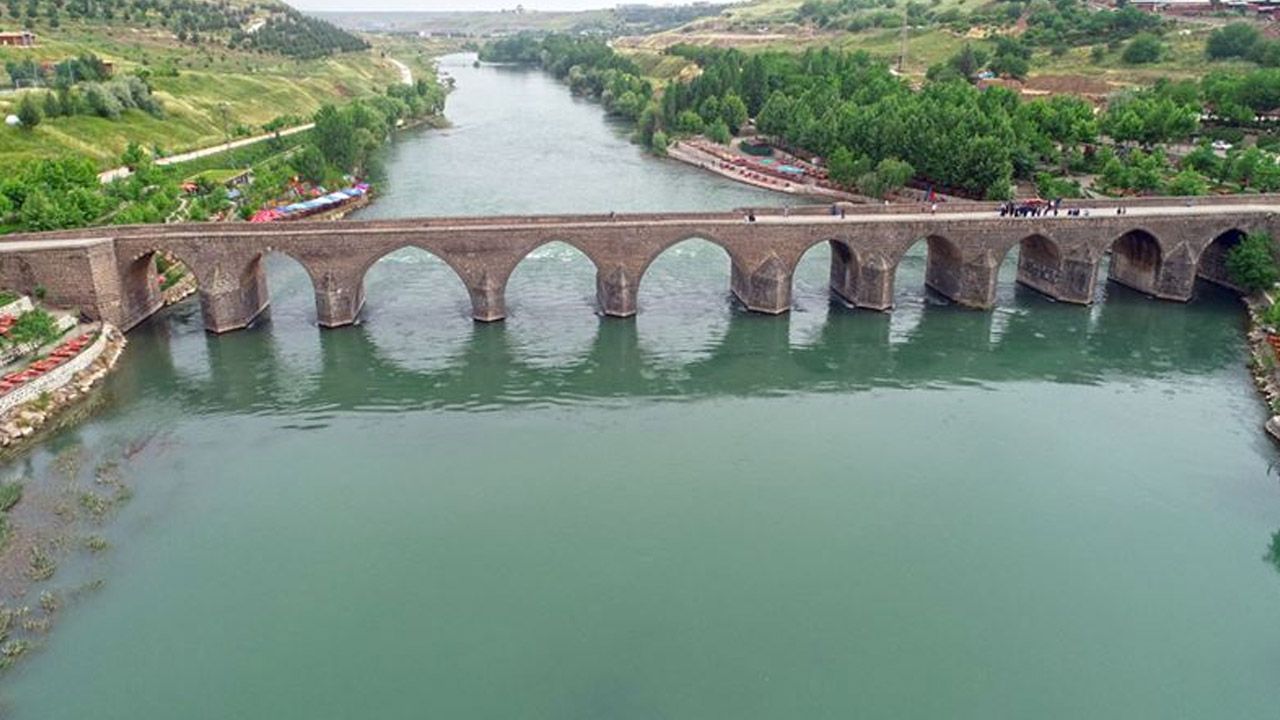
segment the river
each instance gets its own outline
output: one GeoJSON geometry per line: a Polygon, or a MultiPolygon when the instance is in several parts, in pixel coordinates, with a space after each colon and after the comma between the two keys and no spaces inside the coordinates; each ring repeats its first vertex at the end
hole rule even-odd
{"type": "MultiPolygon", "coordinates": [[[[55,483],[59,458],[78,453],[86,469],[116,459],[135,496],[101,531],[112,547],[92,560],[74,551],[49,584],[69,598],[45,644],[0,681],[0,715],[18,720],[129,720],[259,718],[896,718],[1273,718],[1280,701],[1280,574],[1261,559],[1280,520],[1274,449],[1260,429],[1265,413],[1248,380],[1239,304],[1209,285],[1188,305],[1159,302],[1107,285],[1092,308],[1056,304],[1015,285],[1009,258],[994,313],[955,309],[924,293],[922,254],[903,262],[893,313],[850,311],[827,300],[827,248],[810,251],[797,274],[795,311],[784,317],[749,316],[730,303],[728,258],[715,246],[691,240],[663,254],[644,278],[635,320],[597,318],[591,262],[562,244],[544,247],[519,266],[509,286],[507,322],[474,325],[463,285],[425,252],[397,252],[371,270],[363,324],[331,332],[317,329],[307,276],[290,260],[271,262],[272,313],[248,332],[206,336],[194,301],[175,306],[136,330],[101,411],[4,470],[55,483]],[[96,593],[69,590],[98,577],[106,582],[96,593]]],[[[364,216],[731,208],[784,201],[642,153],[594,106],[538,72],[470,65],[470,57],[445,59],[459,87],[448,103],[453,129],[405,133],[387,152],[388,190],[364,216]]]]}

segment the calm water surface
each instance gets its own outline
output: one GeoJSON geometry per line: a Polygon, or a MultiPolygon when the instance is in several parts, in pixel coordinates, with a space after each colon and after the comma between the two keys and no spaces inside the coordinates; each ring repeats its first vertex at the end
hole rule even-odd
{"type": "MultiPolygon", "coordinates": [[[[1280,490],[1244,363],[1240,311],[1231,297],[1206,286],[1188,306],[1157,302],[1108,286],[1093,308],[1058,305],[1014,286],[1009,258],[996,312],[965,312],[924,296],[922,250],[903,264],[894,313],[853,312],[827,302],[827,248],[811,250],[797,275],[797,310],[787,317],[750,317],[730,303],[728,258],[715,246],[692,240],[665,253],[645,276],[634,321],[597,319],[591,262],[562,244],[539,249],[512,277],[505,324],[473,325],[463,285],[425,252],[400,251],[371,270],[363,325],[336,331],[317,330],[307,276],[288,259],[272,263],[273,312],[257,328],[217,338],[204,334],[194,302],[173,308],[135,332],[104,411],[7,470],[47,477],[54,453],[77,448],[96,460],[133,448],[123,468],[137,495],[106,532],[114,547],[104,559],[60,569],[55,586],[105,576],[105,588],[66,608],[46,647],[0,682],[1,716],[24,720],[211,718],[1272,718],[1280,703],[1280,576],[1260,559],[1280,519],[1280,490]]],[[[405,135],[388,154],[389,190],[367,217],[496,212],[718,209],[783,201],[640,153],[600,113],[543,75],[448,59],[460,89],[449,101],[454,129],[405,135]]]]}

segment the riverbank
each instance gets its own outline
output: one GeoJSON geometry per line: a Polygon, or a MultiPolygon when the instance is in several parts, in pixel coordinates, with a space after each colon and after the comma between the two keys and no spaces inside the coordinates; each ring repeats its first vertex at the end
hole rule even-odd
{"type": "Polygon", "coordinates": [[[794,182],[752,171],[751,169],[733,164],[690,141],[678,140],[666,150],[668,157],[743,184],[769,191],[804,197],[812,197],[865,204],[871,201],[864,196],[837,190],[810,182],[794,182]]]}

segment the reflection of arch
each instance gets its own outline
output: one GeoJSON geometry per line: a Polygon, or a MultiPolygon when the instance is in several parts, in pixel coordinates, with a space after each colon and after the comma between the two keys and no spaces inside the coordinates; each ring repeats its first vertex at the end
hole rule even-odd
{"type": "Polygon", "coordinates": [[[1246,233],[1238,228],[1231,228],[1218,234],[1203,250],[1197,262],[1196,271],[1198,276],[1215,283],[1236,290],[1240,290],[1232,282],[1226,263],[1228,254],[1244,239],[1246,233]]]}
{"type": "Polygon", "coordinates": [[[1149,294],[1155,293],[1163,262],[1163,253],[1159,242],[1154,235],[1143,229],[1134,229],[1120,236],[1112,243],[1109,276],[1111,280],[1149,294]]]}
{"type": "MultiPolygon", "coordinates": [[[[571,241],[561,240],[546,240],[533,247],[521,257],[515,266],[503,281],[504,297],[513,280],[520,272],[521,267],[527,267],[529,259],[540,251],[554,251],[562,248],[570,251],[570,257],[566,260],[565,265],[580,265],[586,273],[587,280],[583,282],[573,268],[564,268],[565,272],[560,272],[549,282],[543,281],[537,290],[558,293],[565,290],[570,285],[582,283],[585,290],[583,297],[593,297],[596,286],[596,277],[600,267],[588,253],[571,241]],[[586,260],[585,264],[580,261],[586,260]]],[[[595,304],[593,299],[590,304],[595,304]]]]}

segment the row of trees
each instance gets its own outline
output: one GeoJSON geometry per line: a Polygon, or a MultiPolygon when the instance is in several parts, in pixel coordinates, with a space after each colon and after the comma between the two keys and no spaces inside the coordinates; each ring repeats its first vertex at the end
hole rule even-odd
{"type": "Polygon", "coordinates": [[[642,71],[633,61],[616,53],[602,40],[556,34],[540,37],[526,33],[488,43],[481,50],[479,59],[489,62],[535,65],[568,82],[573,93],[600,100],[610,113],[631,120],[637,120],[654,95],[653,85],[642,77],[642,71]]]}
{"type": "Polygon", "coordinates": [[[106,82],[92,82],[73,87],[61,87],[38,96],[31,92],[25,93],[20,101],[17,114],[24,128],[31,129],[40,123],[42,119],[63,116],[88,115],[114,120],[119,118],[124,111],[132,109],[140,110],[154,117],[164,117],[163,103],[152,95],[150,86],[137,76],[127,76],[106,82]]]}

